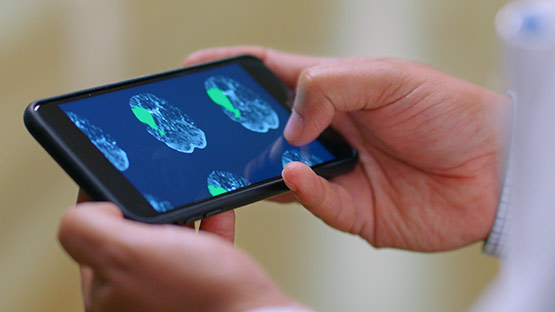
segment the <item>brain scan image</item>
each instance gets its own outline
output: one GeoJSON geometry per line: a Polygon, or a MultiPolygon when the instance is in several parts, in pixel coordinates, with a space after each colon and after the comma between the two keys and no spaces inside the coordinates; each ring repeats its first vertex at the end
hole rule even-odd
{"type": "Polygon", "coordinates": [[[220,171],[212,171],[207,178],[207,186],[209,191],[212,196],[216,196],[221,194],[235,190],[242,187],[250,185],[250,182],[246,178],[242,177],[230,172],[220,171]]]}
{"type": "Polygon", "coordinates": [[[270,105],[254,92],[233,79],[223,76],[212,76],[205,81],[205,88],[208,95],[213,102],[221,107],[223,112],[232,120],[239,123],[247,129],[254,132],[263,133],[267,132],[271,129],[277,129],[279,126],[279,119],[277,114],[270,105]]]}
{"type": "Polygon", "coordinates": [[[205,134],[201,129],[197,127],[191,119],[178,108],[169,104],[166,100],[149,93],[142,93],[131,97],[129,104],[132,112],[137,119],[146,126],[146,131],[159,141],[164,143],[169,147],[179,152],[186,153],[192,153],[195,148],[202,149],[207,146],[207,142],[205,134]]]}
{"type": "Polygon", "coordinates": [[[282,155],[282,166],[285,167],[289,162],[296,161],[302,162],[309,166],[313,166],[319,164],[323,162],[320,158],[314,155],[309,153],[303,152],[299,149],[287,149],[282,155]]]}
{"type": "Polygon", "coordinates": [[[86,119],[78,116],[77,114],[71,112],[67,112],[68,116],[72,121],[89,139],[102,153],[112,164],[115,167],[120,171],[126,171],[129,167],[129,162],[127,154],[123,149],[118,146],[116,141],[107,133],[100,128],[96,126],[86,119]]]}
{"type": "Polygon", "coordinates": [[[160,213],[166,212],[171,210],[175,208],[170,202],[166,200],[162,200],[155,196],[147,193],[148,194],[144,194],[145,199],[147,200],[154,209],[155,210],[160,213]]]}

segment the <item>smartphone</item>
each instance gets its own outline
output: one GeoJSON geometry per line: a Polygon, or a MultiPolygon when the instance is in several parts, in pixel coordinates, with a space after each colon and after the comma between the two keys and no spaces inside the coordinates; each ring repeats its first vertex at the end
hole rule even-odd
{"type": "Polygon", "coordinates": [[[301,161],[311,166],[317,174],[329,178],[349,171],[354,168],[358,154],[339,134],[329,128],[318,138],[306,146],[298,147],[288,144],[283,135],[283,129],[290,115],[291,90],[258,59],[252,56],[246,55],[151,75],[33,102],[25,109],[24,120],[27,129],[44,148],[90,197],[96,200],[110,201],[116,204],[127,218],[149,223],[187,223],[288,191],[281,177],[282,170],[289,161],[301,161]]]}

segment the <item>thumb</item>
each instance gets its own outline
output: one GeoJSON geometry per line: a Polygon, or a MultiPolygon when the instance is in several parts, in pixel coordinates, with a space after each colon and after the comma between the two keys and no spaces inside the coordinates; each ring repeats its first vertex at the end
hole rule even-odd
{"type": "Polygon", "coordinates": [[[75,208],[68,210],[63,217],[58,232],[58,238],[61,244],[71,257],[79,263],[98,269],[108,260],[113,260],[121,250],[122,243],[118,244],[119,233],[126,230],[129,221],[124,220],[121,212],[114,204],[105,202],[101,203],[89,203],[81,203],[75,208]]]}
{"type": "Polygon", "coordinates": [[[285,138],[292,144],[300,146],[310,143],[314,139],[331,124],[333,118],[337,112],[349,112],[361,110],[373,110],[396,101],[400,97],[410,93],[418,83],[417,79],[410,80],[403,61],[392,59],[381,59],[377,60],[363,59],[348,59],[341,62],[323,64],[305,69],[299,77],[296,96],[291,116],[285,128],[284,133],[285,138]]]}
{"type": "Polygon", "coordinates": [[[345,188],[337,184],[332,183],[321,177],[315,174],[313,170],[305,164],[300,162],[289,162],[283,170],[282,175],[284,182],[302,204],[306,208],[329,225],[343,231],[354,233],[360,231],[356,227],[356,215],[353,200],[345,188]]]}

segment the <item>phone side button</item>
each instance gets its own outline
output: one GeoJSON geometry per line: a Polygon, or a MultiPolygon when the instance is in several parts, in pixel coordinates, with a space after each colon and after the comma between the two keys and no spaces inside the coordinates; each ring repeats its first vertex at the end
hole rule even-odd
{"type": "Polygon", "coordinates": [[[221,208],[217,208],[217,209],[210,211],[205,214],[205,218],[206,217],[212,216],[219,213],[223,211],[223,209],[221,208]]]}

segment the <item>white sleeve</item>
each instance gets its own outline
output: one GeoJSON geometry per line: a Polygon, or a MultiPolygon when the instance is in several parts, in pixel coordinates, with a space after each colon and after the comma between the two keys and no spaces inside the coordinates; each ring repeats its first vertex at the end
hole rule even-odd
{"type": "MultiPolygon", "coordinates": [[[[509,159],[509,165],[507,170],[496,217],[492,229],[483,246],[483,252],[502,258],[505,258],[508,250],[508,246],[507,242],[511,226],[511,220],[510,207],[513,185],[513,168],[512,161],[509,159]]],[[[510,155],[509,158],[513,158],[510,155]]]]}
{"type": "Polygon", "coordinates": [[[513,113],[511,131],[509,139],[509,144],[506,152],[508,156],[505,167],[505,175],[498,209],[491,232],[487,238],[483,247],[483,252],[502,258],[506,257],[508,250],[508,238],[511,227],[511,205],[513,194],[514,172],[514,155],[515,123],[517,110],[516,107],[516,98],[513,92],[508,92],[508,96],[511,98],[512,110],[513,113]]]}
{"type": "Polygon", "coordinates": [[[528,311],[555,311],[555,305],[555,114],[555,40],[555,25],[551,22],[555,20],[555,8],[553,0],[543,1],[514,1],[503,8],[496,17],[496,24],[498,32],[505,45],[506,53],[507,79],[518,96],[518,110],[516,116],[515,161],[513,187],[511,199],[512,221],[508,240],[510,244],[505,261],[502,262],[497,279],[474,307],[474,311],[486,312],[495,311],[511,312],[528,311]]]}

